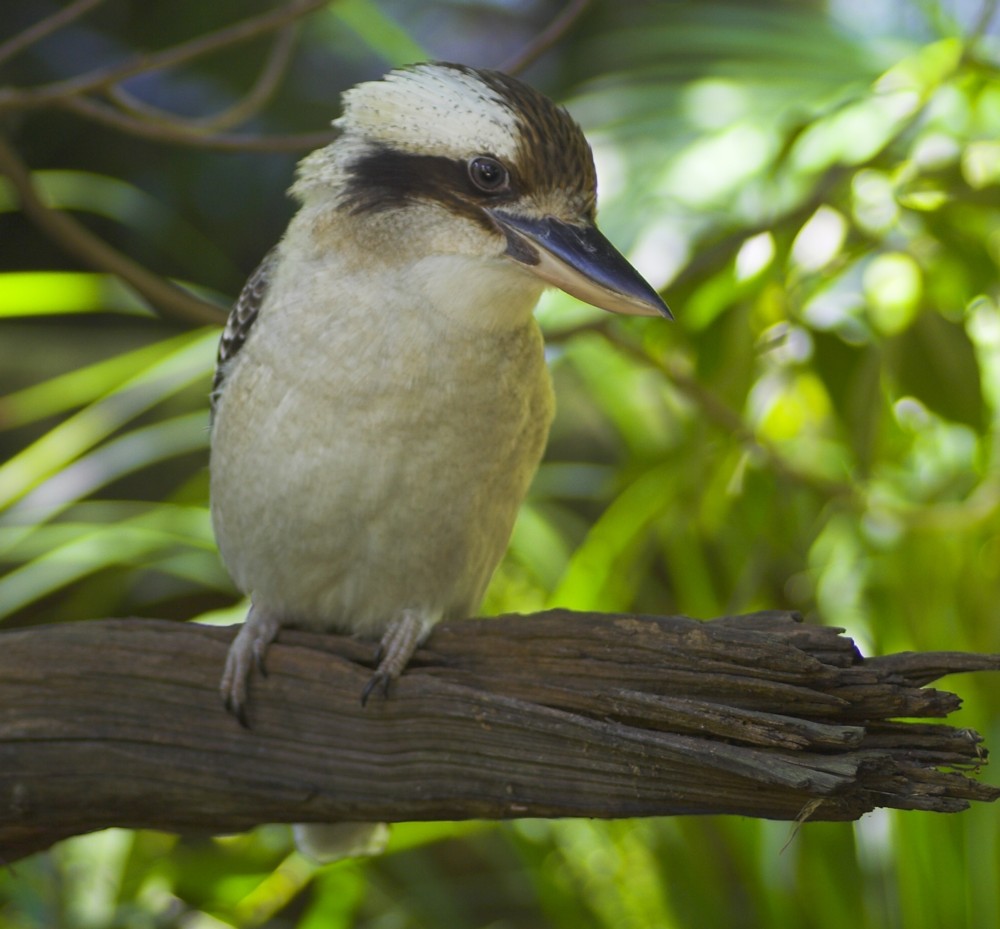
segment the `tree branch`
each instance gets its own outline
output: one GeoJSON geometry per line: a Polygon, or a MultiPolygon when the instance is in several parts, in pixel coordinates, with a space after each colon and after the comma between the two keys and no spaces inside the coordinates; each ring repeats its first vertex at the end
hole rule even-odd
{"type": "Polygon", "coordinates": [[[153,305],[163,315],[202,325],[225,323],[226,310],[203,300],[154,274],[109,245],[65,212],[51,209],[42,200],[32,183],[30,172],[7,142],[0,135],[0,173],[9,179],[19,198],[21,209],[29,219],[67,252],[89,266],[115,274],[153,305]]]}
{"type": "Polygon", "coordinates": [[[373,646],[349,638],[284,631],[268,656],[268,676],[252,681],[249,731],[223,712],[216,689],[233,630],[149,620],[105,620],[0,632],[0,856],[9,861],[69,836],[112,825],[220,833],[272,821],[405,820],[573,816],[610,817],[727,812],[776,819],[850,820],[877,806],[951,812],[1000,797],[1000,790],[976,782],[963,773],[984,763],[978,734],[944,725],[895,722],[900,717],[944,717],[959,706],[957,696],[922,686],[944,673],[1000,669],[1000,657],[956,653],[906,654],[864,661],[840,630],[801,625],[791,613],[765,613],[701,623],[685,618],[553,613],[441,624],[387,698],[360,707],[359,694],[370,673],[373,646]]]}
{"type": "Polygon", "coordinates": [[[104,0],[75,0],[67,6],[54,12],[0,45],[0,64],[81,17],[106,1],[104,0]]]}
{"type": "Polygon", "coordinates": [[[240,99],[220,112],[200,117],[180,117],[138,99],[118,84],[109,88],[108,95],[121,109],[143,119],[158,121],[187,128],[199,127],[203,130],[221,130],[240,124],[254,115],[270,100],[285,74],[290,63],[298,34],[298,23],[293,21],[278,31],[266,61],[249,91],[240,99]]]}
{"type": "Polygon", "coordinates": [[[527,46],[508,58],[499,66],[499,70],[512,74],[516,74],[525,69],[562,38],[573,26],[589,5],[590,0],[571,0],[544,30],[540,32],[527,46]]]}
{"type": "Polygon", "coordinates": [[[105,90],[117,83],[142,73],[176,66],[278,29],[327,4],[330,0],[292,0],[285,4],[258,15],[152,53],[138,54],[124,61],[75,76],[71,78],[31,88],[6,88],[0,92],[0,109],[52,105],[67,97],[105,90]]]}
{"type": "Polygon", "coordinates": [[[329,144],[338,136],[334,129],[318,132],[269,136],[265,135],[230,134],[209,132],[194,122],[139,119],[87,97],[70,96],[54,102],[53,105],[114,129],[152,141],[222,151],[295,152],[314,149],[329,144]]]}

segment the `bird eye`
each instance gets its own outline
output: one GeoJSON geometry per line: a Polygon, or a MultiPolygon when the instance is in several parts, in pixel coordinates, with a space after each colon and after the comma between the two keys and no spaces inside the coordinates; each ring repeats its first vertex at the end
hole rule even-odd
{"type": "Polygon", "coordinates": [[[507,170],[500,162],[493,158],[484,156],[480,156],[472,159],[468,164],[469,176],[474,185],[482,191],[492,193],[505,189],[509,184],[509,175],[507,170]]]}

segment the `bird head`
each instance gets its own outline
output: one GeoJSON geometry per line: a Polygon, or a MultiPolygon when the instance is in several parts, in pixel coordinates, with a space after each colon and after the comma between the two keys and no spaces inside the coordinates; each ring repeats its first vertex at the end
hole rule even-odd
{"type": "Polygon", "coordinates": [[[342,135],[331,146],[304,159],[293,192],[306,203],[318,188],[334,198],[337,209],[376,228],[393,223],[395,238],[419,239],[422,251],[480,257],[529,275],[604,310],[632,315],[671,315],[665,303],[595,226],[597,172],[584,134],[566,110],[525,84],[503,73],[444,63],[428,63],[392,71],[381,80],[359,84],[343,95],[343,114],[335,123],[342,135]]]}

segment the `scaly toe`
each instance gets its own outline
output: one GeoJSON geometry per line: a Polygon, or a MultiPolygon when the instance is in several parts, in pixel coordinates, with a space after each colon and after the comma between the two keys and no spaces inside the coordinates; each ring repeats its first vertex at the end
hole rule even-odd
{"type": "Polygon", "coordinates": [[[388,695],[389,687],[392,681],[399,677],[424,637],[430,625],[426,619],[416,612],[407,610],[394,619],[387,628],[379,645],[376,657],[377,669],[364,688],[361,695],[361,705],[365,706],[370,696],[376,689],[381,688],[384,696],[388,695]]]}
{"type": "Polygon", "coordinates": [[[264,661],[267,650],[281,627],[275,618],[251,606],[247,619],[235,637],[228,652],[224,671],[220,683],[220,693],[224,707],[244,728],[249,728],[246,709],[247,704],[249,680],[255,666],[262,676],[266,676],[264,661]]]}

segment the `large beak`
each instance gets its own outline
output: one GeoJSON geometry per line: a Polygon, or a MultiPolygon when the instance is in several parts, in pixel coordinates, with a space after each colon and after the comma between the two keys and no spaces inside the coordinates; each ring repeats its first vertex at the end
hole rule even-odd
{"type": "Polygon", "coordinates": [[[591,224],[573,225],[548,216],[538,219],[516,216],[501,210],[489,210],[491,216],[508,238],[507,255],[547,282],[589,304],[611,312],[632,315],[673,317],[668,307],[656,292],[600,232],[591,224]]]}

